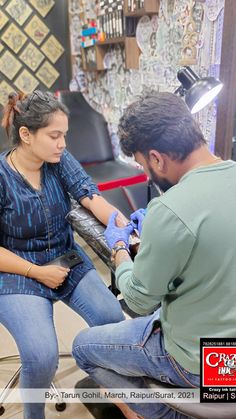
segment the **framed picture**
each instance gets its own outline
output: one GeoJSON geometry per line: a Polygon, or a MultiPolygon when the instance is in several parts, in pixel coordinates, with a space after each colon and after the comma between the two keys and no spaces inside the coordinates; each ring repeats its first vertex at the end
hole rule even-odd
{"type": "Polygon", "coordinates": [[[19,52],[25,43],[27,39],[26,35],[13,23],[11,23],[3,34],[2,37],[2,41],[4,41],[7,46],[16,54],[19,52]]]}
{"type": "Polygon", "coordinates": [[[26,1],[22,0],[11,0],[9,4],[7,5],[6,10],[11,17],[21,26],[22,26],[32,12],[32,8],[28,5],[26,1]]]}
{"type": "Polygon", "coordinates": [[[24,69],[17,78],[14,83],[17,88],[21,91],[25,93],[29,93],[33,92],[36,88],[38,86],[39,82],[28,70],[24,69]]]}
{"type": "Polygon", "coordinates": [[[59,75],[58,71],[47,61],[45,61],[41,67],[39,69],[36,74],[36,75],[41,82],[48,88],[52,88],[51,87],[55,82],[59,75]]]}
{"type": "Polygon", "coordinates": [[[10,52],[11,51],[7,51],[6,50],[0,59],[0,71],[10,80],[12,80],[18,72],[21,69],[22,65],[10,52]]]}
{"type": "Polygon", "coordinates": [[[20,58],[24,64],[25,63],[32,71],[35,71],[39,66],[42,62],[45,57],[44,56],[37,47],[34,46],[33,43],[30,42],[23,51],[20,56],[20,58]]]}
{"type": "Polygon", "coordinates": [[[64,48],[62,46],[55,37],[54,35],[51,35],[42,46],[41,49],[50,61],[54,64],[56,63],[56,62],[64,52],[64,48]]]}
{"type": "Polygon", "coordinates": [[[42,0],[30,0],[30,2],[34,7],[41,15],[41,16],[45,17],[49,12],[51,10],[55,3],[54,0],[46,0],[48,1],[42,0]]]}
{"type": "Polygon", "coordinates": [[[24,29],[28,36],[38,45],[40,45],[46,37],[49,32],[49,29],[40,18],[36,15],[34,15],[30,21],[25,27],[24,29]]]}

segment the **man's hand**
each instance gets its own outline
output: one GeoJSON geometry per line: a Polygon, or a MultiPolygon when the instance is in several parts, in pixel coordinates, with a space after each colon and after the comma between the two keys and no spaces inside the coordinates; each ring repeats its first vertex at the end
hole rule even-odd
{"type": "Polygon", "coordinates": [[[142,228],[142,224],[145,216],[146,214],[146,209],[141,208],[132,213],[130,217],[133,225],[135,229],[137,229],[139,233],[140,236],[141,234],[142,228]]]}
{"type": "Polygon", "coordinates": [[[124,242],[128,249],[129,245],[129,237],[132,232],[133,232],[134,228],[132,224],[128,223],[125,227],[121,228],[122,227],[117,227],[116,222],[116,218],[118,214],[118,212],[113,212],[109,219],[109,221],[106,230],[104,231],[104,235],[106,239],[108,246],[112,249],[118,241],[124,242]]]}

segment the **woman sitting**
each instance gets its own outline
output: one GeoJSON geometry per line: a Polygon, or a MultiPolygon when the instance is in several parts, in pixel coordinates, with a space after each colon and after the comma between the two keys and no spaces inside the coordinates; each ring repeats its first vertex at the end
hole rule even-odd
{"type": "MultiPolygon", "coordinates": [[[[4,114],[2,123],[13,140],[14,148],[9,152],[5,152],[0,155],[0,294],[0,321],[8,330],[15,340],[19,350],[22,366],[20,377],[20,388],[48,388],[55,374],[58,364],[58,344],[53,319],[53,301],[61,300],[81,316],[91,326],[123,321],[124,317],[119,302],[107,288],[97,273],[91,261],[74,239],[72,230],[65,218],[71,207],[70,196],[88,209],[105,225],[115,208],[101,197],[97,188],[80,164],[66,149],[66,134],[68,130],[68,109],[51,94],[36,91],[29,95],[17,94],[10,95],[4,114]],[[83,261],[72,268],[45,264],[71,250],[75,250],[83,261]]],[[[25,403],[24,419],[44,419],[44,403],[25,403]]],[[[124,217],[120,213],[120,223],[124,224],[124,217]]]]}

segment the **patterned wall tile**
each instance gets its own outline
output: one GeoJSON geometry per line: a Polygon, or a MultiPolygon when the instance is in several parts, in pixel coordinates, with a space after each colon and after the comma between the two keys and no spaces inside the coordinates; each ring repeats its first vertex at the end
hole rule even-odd
{"type": "Polygon", "coordinates": [[[13,0],[7,5],[6,10],[13,19],[21,26],[22,26],[32,12],[32,8],[23,0],[13,0]]]}
{"type": "Polygon", "coordinates": [[[20,56],[20,59],[33,71],[35,71],[39,66],[42,62],[45,57],[44,56],[39,50],[38,48],[33,45],[34,44],[30,42],[23,51],[20,56]]]}
{"type": "Polygon", "coordinates": [[[64,48],[62,46],[55,37],[56,36],[51,35],[42,46],[41,49],[50,61],[54,64],[56,63],[56,62],[63,53],[64,52],[64,48]]]}
{"type": "Polygon", "coordinates": [[[30,2],[40,14],[44,17],[47,15],[54,5],[55,4],[54,0],[49,0],[45,1],[39,0],[30,0],[30,2]]]}
{"type": "Polygon", "coordinates": [[[22,66],[22,65],[14,56],[10,51],[5,51],[3,55],[1,56],[0,61],[0,71],[10,80],[12,80],[15,76],[22,66]]]}
{"type": "Polygon", "coordinates": [[[46,60],[37,72],[36,75],[39,79],[46,87],[50,88],[54,83],[59,76],[59,74],[57,70],[47,61],[46,60]]]}
{"type": "Polygon", "coordinates": [[[5,15],[7,14],[2,13],[4,12],[0,10],[0,30],[3,28],[8,21],[9,20],[7,16],[5,15]]]}
{"type": "Polygon", "coordinates": [[[2,41],[4,41],[7,46],[11,49],[17,54],[26,42],[27,38],[23,32],[13,23],[11,23],[7,28],[3,34],[2,37],[2,41]]]}
{"type": "Polygon", "coordinates": [[[14,83],[19,90],[24,92],[25,93],[30,93],[35,90],[39,83],[39,82],[28,70],[24,69],[20,75],[17,78],[14,83]]]}
{"type": "Polygon", "coordinates": [[[0,104],[4,106],[6,104],[8,97],[8,95],[14,91],[14,90],[11,85],[6,82],[7,81],[2,81],[0,84],[0,104]]]}
{"type": "Polygon", "coordinates": [[[32,39],[37,45],[40,45],[46,37],[49,32],[49,29],[37,15],[34,15],[30,21],[25,27],[24,29],[25,31],[32,39]]]}
{"type": "MultiPolygon", "coordinates": [[[[55,67],[57,66],[61,69],[63,61],[57,62],[65,51],[58,39],[50,32],[50,28],[44,23],[43,18],[49,14],[55,5],[57,5],[57,12],[55,6],[55,14],[60,13],[58,9],[59,4],[52,0],[0,0],[0,106],[5,105],[9,92],[18,89],[27,93],[32,92],[36,87],[51,89],[59,77],[59,73],[55,67]]],[[[53,22],[50,17],[48,23],[53,22]]],[[[66,7],[62,1],[62,7],[66,7]]],[[[58,25],[60,32],[60,21],[58,25]]]]}

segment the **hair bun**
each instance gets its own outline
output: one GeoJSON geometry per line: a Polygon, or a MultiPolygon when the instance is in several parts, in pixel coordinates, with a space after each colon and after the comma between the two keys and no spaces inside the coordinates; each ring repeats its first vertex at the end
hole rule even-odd
{"type": "Polygon", "coordinates": [[[18,97],[18,93],[14,92],[11,92],[8,96],[8,98],[9,100],[14,98],[17,97],[18,97]]]}
{"type": "Polygon", "coordinates": [[[14,111],[15,112],[21,113],[18,107],[17,106],[17,102],[22,100],[25,96],[26,95],[22,92],[17,93],[15,92],[11,92],[8,96],[8,102],[4,109],[2,121],[2,127],[5,128],[8,136],[9,138],[10,127],[12,123],[14,115],[14,111]]]}
{"type": "Polygon", "coordinates": [[[13,105],[14,106],[16,105],[17,101],[21,101],[25,96],[26,95],[22,92],[11,92],[8,96],[8,103],[13,105]]]}
{"type": "Polygon", "coordinates": [[[11,92],[8,96],[8,104],[12,106],[13,108],[16,104],[16,103],[19,99],[19,94],[15,92],[11,92]]]}

